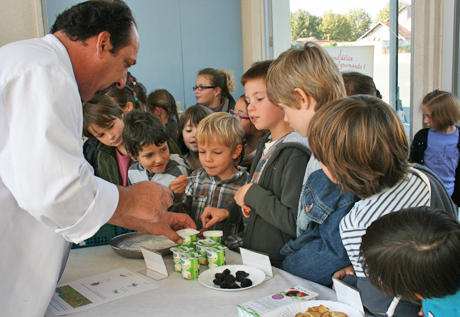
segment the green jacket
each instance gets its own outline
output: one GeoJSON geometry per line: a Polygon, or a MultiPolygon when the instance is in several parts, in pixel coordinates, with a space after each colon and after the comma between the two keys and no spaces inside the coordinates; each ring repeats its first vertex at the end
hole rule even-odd
{"type": "MultiPolygon", "coordinates": [[[[278,145],[261,174],[258,184],[253,184],[245,196],[245,204],[251,208],[250,216],[246,221],[243,244],[246,248],[269,255],[272,265],[279,266],[283,258],[279,252],[282,246],[290,240],[296,237],[296,223],[298,203],[302,186],[305,169],[311,155],[306,146],[306,140],[296,133],[292,133],[284,142],[278,145]]],[[[267,139],[265,138],[260,141],[251,170],[251,176],[261,156],[267,139]]]]}
{"type": "MultiPolygon", "coordinates": [[[[118,168],[118,164],[116,158],[116,149],[105,145],[90,137],[84,144],[83,151],[85,158],[93,167],[95,175],[103,179],[116,185],[121,185],[121,177],[118,168]]],[[[108,244],[112,238],[120,234],[130,232],[130,230],[110,224],[104,224],[94,236],[77,245],[73,245],[72,248],[95,246],[108,244]]]]}

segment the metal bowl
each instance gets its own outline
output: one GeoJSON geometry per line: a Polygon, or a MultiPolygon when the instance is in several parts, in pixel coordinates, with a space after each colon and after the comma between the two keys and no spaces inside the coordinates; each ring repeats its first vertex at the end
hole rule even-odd
{"type": "MultiPolygon", "coordinates": [[[[129,240],[133,240],[133,241],[141,239],[145,236],[147,238],[160,241],[164,241],[168,240],[166,237],[162,236],[149,235],[144,233],[131,232],[116,236],[112,238],[110,244],[113,250],[120,255],[127,258],[140,259],[144,258],[140,249],[135,249],[127,247],[129,244],[129,240]]],[[[150,250],[161,254],[166,255],[170,253],[170,245],[169,247],[157,249],[147,248],[150,250]]]]}

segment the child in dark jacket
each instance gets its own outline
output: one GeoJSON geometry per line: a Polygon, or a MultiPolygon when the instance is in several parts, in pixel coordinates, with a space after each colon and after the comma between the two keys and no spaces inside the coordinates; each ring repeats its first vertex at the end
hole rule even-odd
{"type": "MultiPolygon", "coordinates": [[[[124,128],[123,117],[123,112],[120,106],[116,103],[114,99],[106,95],[99,95],[83,105],[83,121],[84,135],[90,138],[83,144],[83,151],[85,158],[93,168],[95,175],[105,180],[117,185],[128,186],[128,169],[131,163],[131,159],[127,153],[122,138],[122,133],[124,128]]],[[[93,237],[78,245],[81,246],[91,246],[108,244],[111,238],[123,233],[129,232],[129,230],[109,224],[105,224],[100,229],[93,237]]]]}
{"type": "Polygon", "coordinates": [[[268,99],[265,80],[271,61],[257,62],[244,74],[242,78],[250,119],[258,130],[268,130],[270,133],[260,141],[251,169],[251,182],[243,186],[235,195],[235,200],[242,209],[245,217],[245,225],[243,246],[250,249],[267,254],[274,266],[280,267],[283,257],[280,253],[281,247],[296,235],[296,224],[298,200],[301,188],[303,173],[309,158],[309,154],[305,140],[284,121],[284,112],[268,99]]]}

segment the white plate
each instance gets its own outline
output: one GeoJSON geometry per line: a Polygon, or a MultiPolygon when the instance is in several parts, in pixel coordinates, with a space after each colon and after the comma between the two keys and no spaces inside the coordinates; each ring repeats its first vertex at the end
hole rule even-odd
{"type": "Polygon", "coordinates": [[[265,273],[258,269],[253,267],[242,265],[227,265],[207,270],[200,274],[198,278],[198,282],[205,286],[209,288],[221,291],[227,291],[231,292],[245,290],[256,286],[262,283],[265,279],[265,273]],[[223,289],[213,283],[213,281],[215,278],[215,274],[223,272],[225,269],[229,269],[234,276],[237,271],[244,271],[249,274],[248,278],[252,281],[252,285],[248,287],[244,288],[232,289],[223,289]]]}
{"type": "Polygon", "coordinates": [[[350,317],[365,317],[362,313],[350,306],[346,304],[340,302],[324,300],[311,300],[313,301],[297,302],[293,303],[282,308],[283,313],[280,312],[279,316],[290,316],[294,317],[297,313],[304,312],[310,307],[316,306],[323,305],[327,307],[332,311],[336,311],[346,313],[350,317]]]}

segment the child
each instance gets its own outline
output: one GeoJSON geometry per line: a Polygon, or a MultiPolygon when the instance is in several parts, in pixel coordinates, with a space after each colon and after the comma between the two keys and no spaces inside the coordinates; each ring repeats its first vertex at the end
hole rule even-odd
{"type": "Polygon", "coordinates": [[[234,109],[235,101],[231,93],[234,85],[231,76],[227,71],[210,68],[206,68],[199,71],[193,89],[196,98],[197,104],[205,106],[212,110],[214,112],[229,112],[234,109]]]}
{"type": "MultiPolygon", "coordinates": [[[[83,150],[85,158],[93,168],[95,175],[117,185],[128,186],[128,168],[131,161],[129,156],[126,151],[122,138],[122,134],[124,127],[122,110],[116,102],[111,97],[104,95],[97,95],[90,101],[83,105],[83,132],[89,139],[84,143],[83,150]]],[[[104,224],[94,236],[77,246],[91,245],[89,246],[108,244],[111,238],[123,233],[129,232],[129,230],[109,224],[104,224]]]]}
{"type": "Polygon", "coordinates": [[[183,193],[186,185],[188,172],[186,162],[177,154],[170,154],[167,141],[168,136],[159,120],[150,113],[135,110],[125,116],[125,128],[123,132],[123,139],[128,153],[137,161],[130,166],[128,174],[130,184],[148,180],[156,182],[171,189],[175,194],[179,194],[183,193]]]}
{"type": "Polygon", "coordinates": [[[149,94],[147,98],[147,106],[149,111],[160,119],[160,122],[164,125],[169,136],[176,142],[178,141],[178,123],[179,119],[177,109],[176,102],[173,96],[165,89],[158,89],[149,94]]]}
{"type": "MultiPolygon", "coordinates": [[[[319,162],[311,155],[303,179],[303,184],[297,211],[296,236],[281,249],[281,254],[285,256],[282,266],[284,270],[301,277],[327,286],[331,286],[333,273],[345,266],[350,265],[348,257],[342,243],[338,228],[341,219],[351,208],[356,200],[352,193],[343,193],[338,186],[331,182],[320,168],[319,162]]],[[[327,106],[331,102],[346,96],[341,76],[334,62],[324,50],[316,44],[308,42],[303,49],[291,49],[280,55],[273,63],[268,73],[267,85],[270,98],[284,109],[285,118],[294,129],[305,137],[312,116],[316,111],[327,106]]]]}
{"type": "Polygon", "coordinates": [[[460,154],[459,156],[460,144],[459,130],[456,125],[460,118],[459,103],[451,93],[439,90],[435,90],[425,96],[422,102],[421,108],[424,122],[428,127],[419,131],[415,136],[411,146],[410,161],[425,165],[433,171],[442,181],[447,191],[451,196],[455,203],[460,207],[460,171],[459,166],[460,154]]]}
{"type": "Polygon", "coordinates": [[[188,108],[181,116],[179,122],[179,145],[183,153],[185,153],[184,157],[192,171],[196,169],[201,167],[200,162],[198,158],[198,149],[196,139],[196,128],[201,120],[213,112],[207,107],[196,105],[188,108]]]}
{"type": "MultiPolygon", "coordinates": [[[[404,128],[394,111],[384,102],[378,98],[365,95],[357,95],[336,101],[317,111],[310,124],[308,134],[311,151],[320,162],[324,173],[345,192],[353,193],[361,199],[353,205],[349,213],[344,216],[340,223],[340,235],[357,279],[357,286],[361,293],[363,303],[373,314],[385,314],[391,300],[375,289],[365,277],[360,253],[361,239],[372,222],[386,214],[405,208],[421,206],[429,206],[442,209],[455,215],[457,210],[438,180],[427,171],[414,168],[408,165],[408,144],[404,128]]],[[[350,267],[335,274],[340,278],[347,274],[353,274],[350,267]]],[[[404,301],[401,309],[418,310],[414,306],[404,301]]]]}
{"type": "Polygon", "coordinates": [[[126,86],[121,89],[116,86],[112,86],[105,94],[113,98],[115,102],[119,105],[123,112],[123,113],[127,113],[135,109],[140,109],[140,103],[136,98],[132,90],[126,86]]]}
{"type": "Polygon", "coordinates": [[[83,131],[85,136],[89,137],[84,146],[84,153],[87,160],[94,168],[95,175],[100,177],[114,184],[128,186],[128,168],[130,164],[130,158],[125,148],[122,137],[122,133],[124,128],[123,115],[123,111],[113,98],[105,95],[98,95],[83,105],[83,131]]]}
{"type": "Polygon", "coordinates": [[[227,237],[237,235],[240,228],[241,216],[240,212],[233,200],[234,192],[248,181],[248,175],[244,168],[235,166],[242,153],[243,132],[237,119],[228,113],[219,112],[210,115],[202,120],[197,127],[196,138],[198,146],[199,156],[202,168],[195,170],[191,176],[185,192],[185,198],[186,210],[195,221],[198,228],[214,228],[224,231],[224,241],[227,237]]]}
{"type": "Polygon", "coordinates": [[[366,269],[366,274],[374,285],[392,296],[400,296],[408,300],[417,301],[421,300],[424,316],[429,317],[441,316],[446,317],[460,316],[460,252],[460,224],[454,219],[435,210],[425,207],[416,207],[385,215],[371,224],[362,239],[361,249],[366,269]]]}
{"type": "Polygon", "coordinates": [[[266,131],[261,130],[257,130],[254,125],[250,120],[247,109],[247,103],[243,94],[236,102],[234,111],[230,112],[233,114],[239,119],[241,126],[245,133],[244,148],[244,152],[242,161],[240,165],[249,169],[250,169],[253,160],[256,152],[256,148],[259,141],[265,132],[266,131]]]}
{"type": "Polygon", "coordinates": [[[382,99],[381,93],[379,91],[376,87],[373,78],[358,72],[343,72],[342,75],[346,91],[347,96],[350,96],[360,94],[365,94],[374,96],[382,99]]]}
{"type": "Polygon", "coordinates": [[[260,141],[251,169],[251,183],[244,185],[235,195],[235,200],[242,209],[246,217],[243,243],[244,247],[268,254],[273,265],[279,267],[282,260],[280,250],[283,245],[295,236],[298,199],[301,190],[302,178],[309,156],[305,141],[299,134],[294,132],[284,120],[284,111],[269,100],[266,89],[266,77],[271,61],[264,61],[253,64],[242,76],[246,100],[248,101],[248,112],[252,122],[258,130],[268,130],[269,134],[260,141]]]}

